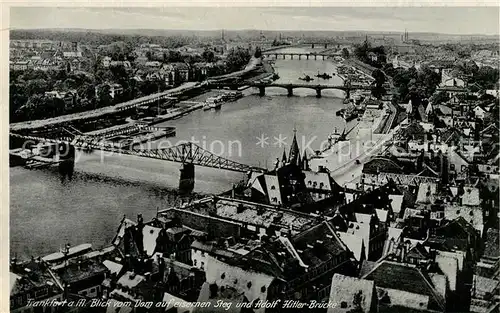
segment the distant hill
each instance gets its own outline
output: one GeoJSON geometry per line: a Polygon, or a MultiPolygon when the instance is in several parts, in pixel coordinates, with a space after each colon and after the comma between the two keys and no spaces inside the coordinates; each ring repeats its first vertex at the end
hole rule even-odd
{"type": "MultiPolygon", "coordinates": [[[[193,41],[195,37],[200,38],[210,38],[219,39],[222,35],[222,30],[179,30],[157,29],[86,29],[71,28],[67,29],[12,29],[10,32],[10,39],[51,39],[66,34],[72,37],[77,37],[81,42],[82,38],[91,34],[117,37],[126,36],[157,37],[177,37],[190,38],[189,41],[193,41]]],[[[296,39],[305,38],[324,38],[347,37],[361,37],[365,36],[376,37],[387,37],[399,39],[402,33],[398,32],[356,31],[283,31],[261,30],[224,30],[224,38],[227,40],[243,41],[248,40],[259,40],[263,37],[271,40],[277,38],[281,35],[284,38],[291,37],[296,39]]],[[[414,33],[409,33],[410,38],[425,41],[467,41],[486,40],[490,41],[498,40],[498,36],[492,35],[463,35],[416,32],[414,33]]]]}

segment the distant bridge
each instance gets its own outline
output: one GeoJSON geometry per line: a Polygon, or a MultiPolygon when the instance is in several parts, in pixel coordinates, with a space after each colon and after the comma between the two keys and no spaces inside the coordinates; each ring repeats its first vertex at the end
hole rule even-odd
{"type": "Polygon", "coordinates": [[[294,57],[298,57],[298,61],[304,58],[308,60],[314,58],[314,60],[318,60],[318,57],[324,60],[328,58],[337,54],[331,53],[327,53],[321,52],[317,53],[301,52],[281,52],[265,51],[267,52],[262,52],[262,55],[267,56],[275,56],[276,59],[281,56],[284,59],[286,59],[286,56],[290,56],[290,57],[293,61],[294,57]]]}
{"type": "Polygon", "coordinates": [[[81,149],[98,150],[123,154],[137,156],[174,162],[185,164],[189,164],[238,172],[245,173],[249,171],[266,171],[263,168],[255,167],[240,163],[218,156],[207,150],[206,150],[191,142],[183,143],[172,147],[159,149],[137,149],[129,148],[125,149],[117,147],[111,142],[103,140],[100,136],[83,136],[67,137],[55,139],[38,137],[13,133],[8,134],[11,139],[27,141],[39,142],[58,145],[61,144],[70,145],[81,149]]]}
{"type": "Polygon", "coordinates": [[[222,83],[212,82],[209,86],[213,88],[222,87],[228,87],[232,89],[236,89],[242,86],[248,86],[255,87],[259,89],[259,95],[264,97],[266,88],[277,87],[287,89],[288,93],[288,96],[293,96],[293,90],[297,88],[304,88],[311,89],[316,91],[316,97],[321,98],[321,91],[325,89],[332,89],[341,90],[346,93],[346,98],[350,98],[350,90],[372,90],[373,86],[347,84],[339,85],[318,84],[304,83],[257,83],[251,82],[247,83],[243,82],[236,82],[222,83]]]}

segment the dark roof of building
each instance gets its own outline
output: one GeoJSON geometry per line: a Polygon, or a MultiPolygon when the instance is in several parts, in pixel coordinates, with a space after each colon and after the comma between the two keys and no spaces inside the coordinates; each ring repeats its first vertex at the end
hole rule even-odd
{"type": "Polygon", "coordinates": [[[59,291],[57,283],[50,274],[46,266],[39,261],[33,260],[15,265],[11,267],[11,279],[10,294],[13,295],[22,293],[45,286],[49,285],[51,292],[55,292],[59,291]]]}
{"type": "Polygon", "coordinates": [[[377,209],[388,210],[392,211],[390,204],[389,194],[401,194],[399,190],[395,186],[393,182],[389,182],[389,183],[379,188],[366,192],[362,194],[357,198],[353,201],[343,206],[339,209],[341,214],[345,216],[350,220],[354,221],[355,213],[366,214],[375,214],[377,209]]]}
{"type": "Polygon", "coordinates": [[[403,167],[398,164],[394,161],[388,158],[384,157],[374,157],[368,162],[363,165],[363,173],[371,174],[386,173],[403,173],[403,167]]]}
{"type": "Polygon", "coordinates": [[[333,230],[332,226],[327,222],[323,222],[293,237],[291,241],[296,250],[302,250],[299,253],[301,260],[310,267],[313,267],[338,255],[346,250],[344,246],[333,230]]]}
{"type": "Polygon", "coordinates": [[[499,258],[500,256],[499,243],[499,238],[500,234],[498,229],[491,228],[487,230],[484,244],[485,244],[484,252],[484,256],[486,257],[493,258],[499,258]]]}
{"type": "Polygon", "coordinates": [[[109,271],[106,266],[96,261],[87,261],[80,264],[75,263],[59,269],[57,273],[61,280],[65,282],[70,284],[84,280],[93,277],[93,276],[103,274],[103,275],[109,271]]]}
{"type": "Polygon", "coordinates": [[[473,242],[477,242],[478,235],[475,229],[462,217],[458,217],[444,225],[433,229],[427,242],[431,247],[448,251],[458,250],[462,251],[466,251],[470,248],[469,245],[473,242]]]}
{"type": "Polygon", "coordinates": [[[423,245],[419,243],[416,244],[416,245],[409,250],[406,256],[409,258],[423,259],[427,259],[431,256],[429,254],[423,245]]]}
{"type": "Polygon", "coordinates": [[[425,130],[424,129],[420,124],[416,123],[411,124],[405,128],[401,129],[402,130],[398,133],[398,137],[402,138],[417,139],[424,139],[425,134],[425,130]]]}
{"type": "Polygon", "coordinates": [[[376,287],[395,289],[412,293],[430,296],[429,297],[429,303],[433,302],[443,309],[444,307],[444,300],[437,292],[433,286],[431,280],[425,272],[417,267],[398,263],[384,260],[370,272],[362,278],[375,281],[376,287]]]}

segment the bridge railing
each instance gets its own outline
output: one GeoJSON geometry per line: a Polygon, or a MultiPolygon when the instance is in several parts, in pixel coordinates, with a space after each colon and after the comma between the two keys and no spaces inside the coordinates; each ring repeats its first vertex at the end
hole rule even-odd
{"type": "Polygon", "coordinates": [[[172,147],[161,149],[135,149],[132,147],[125,148],[116,143],[103,140],[101,137],[87,136],[77,136],[73,138],[66,137],[57,139],[52,139],[9,133],[12,136],[26,140],[31,140],[35,142],[60,143],[70,144],[79,148],[100,150],[118,154],[132,155],[181,163],[190,163],[201,166],[227,170],[240,172],[259,171],[267,171],[265,169],[240,163],[217,155],[191,142],[180,144],[172,147]]]}

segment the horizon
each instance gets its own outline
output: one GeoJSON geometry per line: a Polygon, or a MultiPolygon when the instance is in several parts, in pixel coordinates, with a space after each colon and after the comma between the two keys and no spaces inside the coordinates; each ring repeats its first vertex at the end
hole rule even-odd
{"type": "Polygon", "coordinates": [[[499,36],[499,7],[493,7],[324,7],[303,7],[237,8],[233,7],[215,8],[211,7],[205,8],[168,8],[164,7],[152,8],[82,8],[12,7],[10,22],[11,30],[34,30],[39,29],[62,30],[120,30],[125,31],[141,30],[201,32],[219,31],[223,29],[227,31],[305,32],[326,32],[403,33],[406,29],[409,33],[420,34],[435,34],[455,36],[499,36]],[[220,19],[218,15],[224,15],[228,19],[220,19]],[[468,17],[464,24],[464,16],[468,17]],[[362,30],[376,28],[377,30],[362,30]],[[296,28],[289,28],[292,24],[296,28]]]}
{"type": "MultiPolygon", "coordinates": [[[[218,29],[205,30],[201,29],[190,29],[146,28],[82,28],[64,27],[56,28],[58,27],[50,28],[17,28],[11,27],[9,31],[86,31],[90,32],[107,31],[143,31],[141,30],[152,31],[179,32],[219,32],[223,31],[228,32],[260,32],[258,31],[267,32],[285,33],[288,32],[301,32],[305,33],[320,32],[326,33],[330,32],[335,33],[358,33],[395,35],[404,34],[404,31],[389,31],[367,30],[306,30],[294,29],[286,30],[264,29],[218,29]]],[[[426,35],[437,35],[456,36],[469,37],[476,36],[489,37],[500,36],[500,34],[489,34],[473,33],[467,34],[449,33],[437,32],[439,31],[431,32],[427,31],[415,32],[408,31],[409,34],[426,35]]],[[[151,36],[150,34],[145,36],[151,36]]]]}

